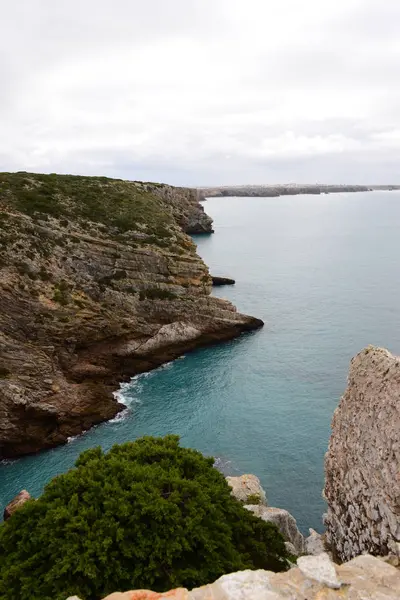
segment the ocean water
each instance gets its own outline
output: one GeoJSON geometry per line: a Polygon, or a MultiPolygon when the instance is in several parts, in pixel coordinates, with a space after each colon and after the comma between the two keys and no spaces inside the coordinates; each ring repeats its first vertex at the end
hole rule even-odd
{"type": "Polygon", "coordinates": [[[237,285],[215,289],[215,295],[228,298],[243,312],[262,318],[266,322],[263,329],[225,344],[197,351],[157,370],[135,378],[120,390],[128,406],[126,411],[110,422],[96,427],[62,447],[0,466],[0,505],[4,506],[22,487],[37,496],[51,477],[70,468],[83,449],[97,445],[105,447],[144,435],[180,434],[183,444],[217,457],[219,466],[228,474],[255,473],[260,477],[271,505],[287,508],[295,517],[304,533],[310,527],[322,530],[322,516],[325,507],[321,495],[323,484],[323,461],[329,438],[331,416],[345,388],[350,358],[368,344],[381,345],[400,355],[399,303],[400,299],[400,192],[373,192],[365,193],[269,198],[220,198],[206,201],[206,210],[215,220],[215,235],[197,237],[198,251],[208,264],[213,274],[234,277],[237,285]]]}

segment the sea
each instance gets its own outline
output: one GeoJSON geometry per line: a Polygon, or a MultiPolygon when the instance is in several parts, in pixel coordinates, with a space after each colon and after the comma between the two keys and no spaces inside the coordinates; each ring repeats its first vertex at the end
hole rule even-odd
{"type": "Polygon", "coordinates": [[[217,467],[227,474],[254,473],[260,478],[270,505],[285,508],[293,514],[301,531],[307,534],[309,526],[322,532],[325,505],[322,495],[324,480],[324,456],[328,445],[332,415],[344,391],[350,359],[369,343],[384,347],[400,355],[400,192],[376,192],[255,198],[237,197],[207,199],[205,209],[214,220],[215,234],[194,237],[199,253],[209,266],[212,275],[233,277],[237,284],[213,289],[213,294],[231,300],[240,311],[264,319],[264,328],[229,342],[195,351],[154,371],[137,376],[117,391],[128,408],[111,421],[95,427],[58,448],[13,461],[4,461],[0,466],[0,511],[23,487],[36,497],[52,477],[69,469],[83,449],[100,445],[106,450],[113,445],[145,435],[180,434],[182,444],[215,458],[217,467]]]}

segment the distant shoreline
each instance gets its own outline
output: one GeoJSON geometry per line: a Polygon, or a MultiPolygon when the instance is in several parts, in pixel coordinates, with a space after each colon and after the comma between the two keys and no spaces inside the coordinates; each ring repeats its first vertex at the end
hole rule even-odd
{"type": "Polygon", "coordinates": [[[199,199],[201,201],[211,197],[232,197],[236,196],[251,197],[275,197],[287,195],[316,194],[315,195],[345,192],[391,191],[400,190],[400,185],[374,185],[370,186],[362,185],[349,185],[307,184],[281,184],[277,185],[254,185],[232,186],[222,186],[197,188],[199,199]]]}

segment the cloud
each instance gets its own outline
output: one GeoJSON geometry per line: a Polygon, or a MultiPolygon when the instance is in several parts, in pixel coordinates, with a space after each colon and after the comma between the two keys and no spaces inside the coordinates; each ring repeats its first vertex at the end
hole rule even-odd
{"type": "Polygon", "coordinates": [[[400,55],[397,27],[400,17],[400,6],[397,0],[338,0],[330,2],[283,0],[148,0],[70,0],[67,4],[46,0],[20,0],[3,8],[3,31],[0,40],[0,170],[26,170],[106,175],[192,185],[306,181],[377,183],[400,181],[396,168],[400,157],[400,90],[398,86],[400,55]]]}

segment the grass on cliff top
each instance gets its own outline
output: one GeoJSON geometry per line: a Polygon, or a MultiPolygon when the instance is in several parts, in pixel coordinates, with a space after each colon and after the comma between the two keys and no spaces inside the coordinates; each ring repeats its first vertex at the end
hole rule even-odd
{"type": "Polygon", "coordinates": [[[143,437],[133,442],[115,446],[106,454],[98,447],[83,452],[76,463],[76,468],[52,479],[39,499],[29,501],[0,527],[0,599],[5,600],[62,600],[75,594],[84,600],[96,600],[116,590],[147,589],[162,591],[181,586],[191,588],[212,582],[225,573],[246,569],[286,570],[288,556],[282,536],[276,526],[256,517],[231,495],[231,489],[222,474],[213,467],[213,460],[194,450],[180,447],[178,437],[169,435],[164,438],[143,437]]]}
{"type": "Polygon", "coordinates": [[[169,226],[174,224],[174,219],[162,200],[148,190],[148,185],[140,182],[131,182],[103,177],[93,177],[51,174],[47,175],[22,172],[16,173],[0,173],[0,208],[13,209],[31,216],[49,215],[54,217],[75,220],[87,220],[118,228],[122,232],[135,229],[146,223],[149,232],[161,237],[170,237],[169,226]]]}

